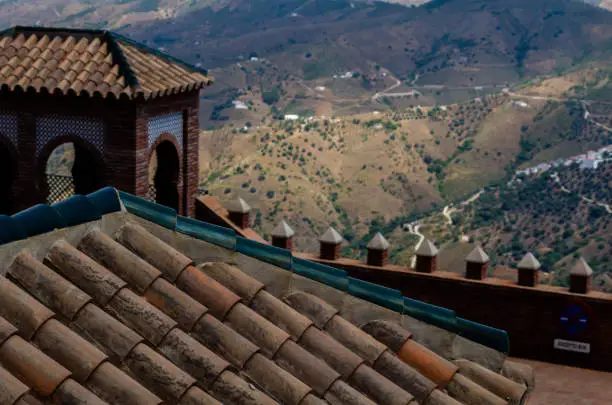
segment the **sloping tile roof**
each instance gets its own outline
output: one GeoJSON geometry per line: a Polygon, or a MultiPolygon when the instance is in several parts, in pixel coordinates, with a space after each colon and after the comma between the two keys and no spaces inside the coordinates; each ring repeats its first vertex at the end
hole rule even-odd
{"type": "Polygon", "coordinates": [[[14,91],[18,89],[25,91],[32,89],[37,92],[46,91],[50,93],[70,94],[108,97],[149,98],[198,89],[210,83],[212,79],[202,70],[172,58],[117,34],[106,31],[32,27],[15,27],[0,33],[0,86],[5,90],[14,91]]]}
{"type": "MultiPolygon", "coordinates": [[[[373,405],[402,405],[519,404],[524,400],[527,387],[501,375],[510,366],[508,362],[495,371],[467,359],[450,357],[426,347],[398,321],[403,315],[349,295],[345,292],[286,271],[278,252],[273,266],[241,255],[236,265],[226,263],[233,255],[190,236],[206,229],[219,232],[208,236],[219,246],[228,247],[227,231],[175,215],[170,210],[122,193],[122,210],[115,213],[118,202],[108,189],[87,197],[79,196],[52,207],[41,205],[1,223],[12,228],[14,242],[0,247],[0,264],[7,274],[0,276],[0,377],[0,390],[8,399],[0,403],[17,404],[26,392],[44,401],[66,404],[200,404],[373,405]],[[27,218],[39,219],[54,210],[67,227],[51,233],[41,233],[60,227],[36,223],[37,228],[27,226],[27,218]],[[337,297],[343,296],[348,305],[338,304],[337,297]],[[98,213],[79,212],[86,206],[98,213]],[[143,213],[141,218],[123,211],[143,213]],[[140,212],[138,204],[149,204],[140,212]]],[[[238,251],[254,251],[253,242],[239,239],[238,251]]],[[[295,259],[300,266],[317,266],[295,259]]]]}

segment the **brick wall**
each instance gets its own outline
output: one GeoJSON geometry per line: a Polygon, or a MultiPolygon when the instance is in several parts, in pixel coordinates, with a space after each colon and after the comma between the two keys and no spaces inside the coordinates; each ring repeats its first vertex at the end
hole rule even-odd
{"type": "Polygon", "coordinates": [[[372,268],[342,259],[335,262],[316,260],[322,263],[346,270],[350,276],[400,290],[405,296],[454,310],[458,316],[507,331],[510,338],[510,351],[513,356],[612,372],[612,295],[593,291],[586,295],[569,293],[566,288],[545,286],[534,288],[519,286],[510,281],[489,278],[481,281],[467,280],[460,275],[454,273],[438,272],[431,274],[372,268]],[[570,306],[581,307],[586,314],[587,324],[585,330],[570,334],[569,328],[560,320],[570,306]],[[590,354],[554,349],[555,338],[590,344],[590,354]]]}
{"type": "Polygon", "coordinates": [[[139,106],[138,122],[142,122],[142,127],[138,126],[138,137],[137,150],[139,165],[137,171],[137,183],[136,187],[141,196],[145,195],[148,190],[148,151],[147,122],[148,118],[162,113],[179,112],[183,113],[183,153],[177,150],[180,158],[181,176],[179,180],[179,212],[183,215],[193,217],[195,213],[195,199],[197,195],[199,180],[199,90],[187,93],[155,99],[139,106]]]}
{"type": "Polygon", "coordinates": [[[12,185],[15,211],[23,210],[38,203],[45,202],[47,191],[45,187],[45,170],[48,153],[56,146],[52,141],[37,158],[36,151],[36,116],[51,114],[63,116],[90,117],[104,122],[106,131],[103,156],[95,156],[102,162],[105,184],[142,197],[148,194],[148,151],[147,126],[148,118],[161,113],[182,112],[184,119],[184,136],[183,155],[178,151],[181,160],[182,176],[179,180],[180,214],[192,216],[196,213],[194,205],[198,187],[199,97],[199,90],[147,101],[113,100],[29,93],[10,93],[4,92],[0,94],[0,111],[17,114],[19,138],[16,152],[17,168],[16,178],[12,185]]]}

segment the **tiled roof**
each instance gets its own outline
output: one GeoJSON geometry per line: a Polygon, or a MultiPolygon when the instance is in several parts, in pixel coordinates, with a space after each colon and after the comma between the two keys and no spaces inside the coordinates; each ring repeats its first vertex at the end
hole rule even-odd
{"type": "MultiPolygon", "coordinates": [[[[284,260],[285,251],[238,238],[234,243],[245,244],[233,249],[227,230],[176,215],[173,211],[122,193],[120,202],[115,191],[107,189],[86,197],[80,195],[54,206],[41,205],[11,217],[0,217],[5,241],[15,240],[0,247],[0,314],[0,404],[24,404],[28,394],[46,403],[79,404],[228,404],[339,405],[360,404],[405,405],[516,404],[524,402],[527,387],[512,380],[526,381],[530,378],[503,359],[494,366],[469,352],[491,350],[462,338],[451,346],[469,345],[469,350],[448,352],[434,344],[445,331],[420,322],[414,330],[406,327],[405,300],[386,307],[373,303],[392,302],[393,291],[347,278],[348,289],[340,286],[341,280],[323,266],[295,258],[288,265],[284,260]],[[55,224],[44,223],[53,211],[55,224]],[[270,254],[265,259],[256,249],[264,249],[270,254]]],[[[489,351],[495,359],[500,353],[489,351]]]]}
{"type": "Polygon", "coordinates": [[[149,98],[191,90],[199,89],[211,81],[206,72],[111,32],[105,31],[31,27],[15,27],[0,33],[0,86],[5,90],[17,90],[42,92],[108,97],[149,98]]]}

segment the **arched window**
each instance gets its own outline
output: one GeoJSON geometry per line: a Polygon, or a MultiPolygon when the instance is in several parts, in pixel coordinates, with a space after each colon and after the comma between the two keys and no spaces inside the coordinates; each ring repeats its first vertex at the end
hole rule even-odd
{"type": "Polygon", "coordinates": [[[179,195],[178,188],[180,165],[178,153],[174,144],[169,141],[161,141],[155,148],[151,155],[149,166],[149,198],[160,204],[170,207],[178,211],[179,209],[179,195]]]}
{"type": "Polygon", "coordinates": [[[88,194],[97,190],[105,186],[103,175],[102,161],[95,151],[78,142],[68,142],[70,141],[59,144],[51,151],[46,160],[44,184],[47,203],[54,203],[69,197],[74,194],[88,194]]]}

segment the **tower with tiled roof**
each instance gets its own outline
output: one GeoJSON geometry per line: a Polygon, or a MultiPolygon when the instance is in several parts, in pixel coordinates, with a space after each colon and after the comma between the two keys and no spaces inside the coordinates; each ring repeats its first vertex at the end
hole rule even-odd
{"type": "Polygon", "coordinates": [[[36,203],[57,201],[73,193],[88,193],[108,184],[172,207],[187,215],[193,214],[198,177],[199,90],[212,82],[206,72],[111,32],[105,31],[31,27],[15,27],[0,33],[0,167],[0,193],[3,197],[0,214],[10,213],[36,203]],[[49,159],[55,159],[61,167],[67,157],[58,154],[58,146],[72,144],[72,167],[67,167],[63,175],[47,169],[49,159]],[[13,196],[12,202],[3,196],[13,196]]]}

